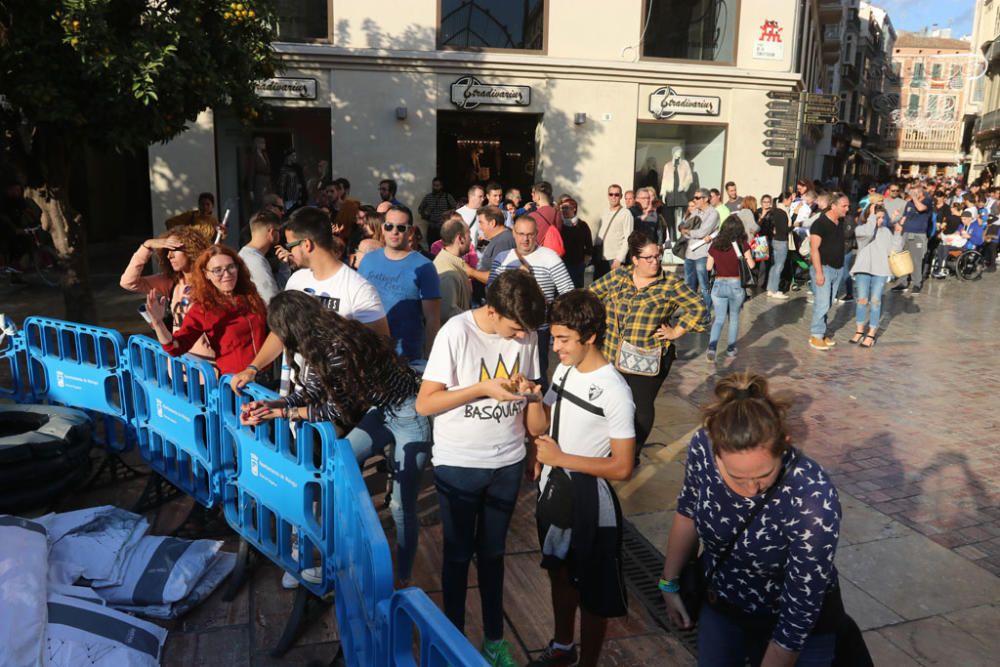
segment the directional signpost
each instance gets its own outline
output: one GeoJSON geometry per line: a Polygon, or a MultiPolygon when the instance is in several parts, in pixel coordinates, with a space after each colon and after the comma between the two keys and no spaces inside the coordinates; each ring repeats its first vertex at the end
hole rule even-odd
{"type": "Polygon", "coordinates": [[[840,103],[838,95],[831,95],[804,93],[801,98],[803,105],[803,124],[835,124],[839,121],[837,115],[840,103]]]}
{"type": "Polygon", "coordinates": [[[765,131],[764,150],[763,155],[768,158],[780,158],[791,159],[796,157],[799,143],[800,125],[800,119],[802,111],[802,103],[800,94],[795,92],[775,91],[769,91],[765,124],[769,129],[765,131]]]}

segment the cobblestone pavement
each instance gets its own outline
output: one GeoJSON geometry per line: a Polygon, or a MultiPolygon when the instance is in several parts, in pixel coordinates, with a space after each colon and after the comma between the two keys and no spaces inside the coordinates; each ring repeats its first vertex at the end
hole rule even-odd
{"type": "MultiPolygon", "coordinates": [[[[793,402],[791,422],[795,442],[829,470],[841,494],[845,518],[837,561],[847,608],[863,628],[877,665],[993,665],[1000,646],[1000,441],[992,396],[999,375],[992,335],[1000,320],[1000,275],[988,274],[979,282],[932,281],[920,296],[886,294],[882,335],[874,349],[860,349],[846,342],[853,330],[854,304],[839,305],[830,314],[837,347],[824,353],[807,345],[809,307],[802,292],[781,303],[757,295],[745,305],[737,359],[707,362],[707,334],[687,337],[657,405],[656,427],[635,476],[617,486],[627,518],[662,552],[682,477],[685,446],[698,421],[697,405],[709,399],[715,380],[735,370],[750,369],[766,374],[777,391],[793,402]]],[[[292,605],[292,594],[279,588],[277,568],[263,563],[232,604],[215,595],[191,615],[171,624],[164,665],[303,665],[316,658],[330,659],[336,648],[336,624],[331,612],[323,613],[286,657],[278,661],[267,656],[292,605]]],[[[508,634],[521,665],[542,649],[552,633],[547,583],[540,568],[530,487],[524,486],[508,544],[506,603],[508,634]]],[[[628,617],[612,622],[604,665],[693,665],[692,655],[633,599],[628,617]]],[[[414,581],[440,603],[440,531],[429,475],[420,498],[423,529],[414,581]]],[[[133,315],[136,298],[117,289],[117,275],[96,275],[105,323],[126,330],[142,330],[133,315]]],[[[0,309],[20,319],[28,312],[60,317],[59,294],[41,289],[15,291],[0,283],[0,309]]],[[[138,493],[135,482],[67,500],[66,507],[112,501],[127,506],[138,493]]],[[[467,630],[474,643],[481,640],[476,575],[473,567],[467,630]]],[[[175,501],[158,516],[160,531],[170,531],[187,506],[175,501]]],[[[365,471],[378,507],[383,480],[371,465],[365,471]]],[[[391,520],[383,511],[383,520],[391,539],[391,520]]]]}

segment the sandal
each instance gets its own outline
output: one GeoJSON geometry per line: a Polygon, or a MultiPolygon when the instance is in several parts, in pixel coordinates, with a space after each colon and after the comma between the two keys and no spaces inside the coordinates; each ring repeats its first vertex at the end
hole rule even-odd
{"type": "Polygon", "coordinates": [[[857,331],[854,335],[848,342],[852,344],[857,344],[861,342],[865,335],[863,331],[857,331]]]}
{"type": "Polygon", "coordinates": [[[874,346],[876,340],[875,336],[867,334],[863,338],[860,347],[866,348],[870,348],[874,346]],[[870,343],[867,344],[865,343],[870,340],[870,343]]]}

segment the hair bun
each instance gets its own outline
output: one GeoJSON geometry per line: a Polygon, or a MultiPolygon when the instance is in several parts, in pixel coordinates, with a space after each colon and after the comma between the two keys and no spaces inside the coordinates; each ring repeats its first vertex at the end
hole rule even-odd
{"type": "Polygon", "coordinates": [[[746,387],[736,388],[733,393],[733,400],[739,400],[751,398],[753,397],[752,385],[746,387]]]}

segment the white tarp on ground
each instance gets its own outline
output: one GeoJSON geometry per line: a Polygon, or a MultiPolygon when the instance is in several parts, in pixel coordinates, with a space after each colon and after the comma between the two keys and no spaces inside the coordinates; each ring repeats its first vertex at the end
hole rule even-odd
{"type": "Polygon", "coordinates": [[[0,667],[80,667],[145,667],[158,664],[167,631],[123,611],[159,618],[173,618],[185,613],[208,597],[235,567],[236,555],[220,551],[221,541],[144,536],[148,523],[143,517],[109,505],[27,520],[0,514],[0,667]]]}
{"type": "Polygon", "coordinates": [[[0,515],[0,663],[6,667],[34,667],[42,664],[46,619],[47,573],[49,547],[45,528],[39,523],[6,515],[0,515]]]}

